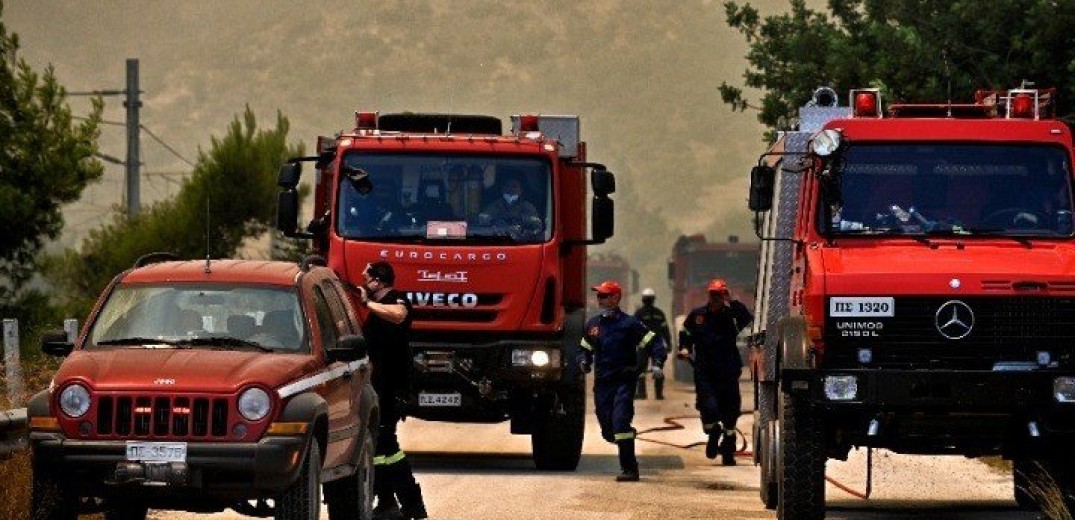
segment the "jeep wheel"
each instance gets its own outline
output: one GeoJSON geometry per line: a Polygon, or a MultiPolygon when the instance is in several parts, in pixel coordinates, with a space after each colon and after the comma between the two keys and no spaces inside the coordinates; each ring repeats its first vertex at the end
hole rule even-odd
{"type": "Polygon", "coordinates": [[[320,483],[321,457],[318,444],[315,440],[311,439],[307,454],[301,465],[300,472],[295,482],[290,485],[276,501],[275,514],[276,520],[318,520],[320,513],[320,483]]]}
{"type": "Polygon", "coordinates": [[[374,443],[372,439],[375,432],[367,431],[360,449],[355,473],[347,477],[325,484],[325,490],[330,520],[370,520],[372,513],[373,487],[373,463],[374,443]]]}
{"type": "Polygon", "coordinates": [[[781,438],[777,453],[777,479],[778,483],[777,516],[779,520],[819,520],[825,517],[825,487],[824,479],[826,456],[822,427],[817,417],[812,414],[805,396],[781,392],[780,422],[779,427],[781,438]]]}
{"type": "Polygon", "coordinates": [[[136,503],[132,504],[120,504],[118,503],[109,505],[104,512],[104,516],[105,520],[146,520],[149,507],[136,503]]]}
{"type": "Polygon", "coordinates": [[[539,470],[556,471],[574,471],[577,467],[581,456],[585,422],[585,387],[581,383],[564,389],[560,395],[559,403],[554,405],[554,409],[547,411],[535,420],[534,429],[531,437],[534,463],[539,470]]]}
{"type": "Polygon", "coordinates": [[[760,479],[759,490],[760,497],[766,509],[776,509],[778,497],[778,485],[776,471],[777,450],[779,449],[779,435],[778,422],[774,420],[767,422],[764,426],[757,428],[758,440],[755,447],[759,464],[759,475],[760,479]]]}
{"type": "Polygon", "coordinates": [[[78,515],[78,501],[69,488],[56,478],[49,470],[42,468],[35,464],[32,471],[31,506],[31,518],[38,520],[76,520],[78,515]]]}

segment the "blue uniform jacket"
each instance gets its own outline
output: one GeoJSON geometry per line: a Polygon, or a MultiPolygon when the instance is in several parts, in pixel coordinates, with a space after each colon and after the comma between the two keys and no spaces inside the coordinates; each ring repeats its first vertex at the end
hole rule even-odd
{"type": "Polygon", "coordinates": [[[743,366],[736,344],[736,336],[753,321],[753,316],[740,301],[732,300],[728,306],[716,312],[710,311],[708,305],[693,309],[684,320],[683,328],[680,332],[680,348],[684,348],[693,354],[696,369],[703,370],[712,374],[738,374],[743,366]]]}
{"type": "Polygon", "coordinates": [[[588,320],[585,326],[578,361],[593,366],[597,380],[623,377],[628,379],[637,377],[646,366],[650,357],[658,367],[664,363],[667,355],[666,346],[663,338],[648,329],[642,322],[630,315],[618,309],[606,316],[604,312],[588,320]]]}

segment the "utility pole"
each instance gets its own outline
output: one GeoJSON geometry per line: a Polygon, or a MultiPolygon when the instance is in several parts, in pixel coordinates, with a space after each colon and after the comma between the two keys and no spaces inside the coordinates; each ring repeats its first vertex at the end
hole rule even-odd
{"type": "Polygon", "coordinates": [[[140,210],[140,130],[139,110],[141,106],[139,84],[139,60],[128,58],[126,62],[126,100],[124,104],[127,110],[126,122],[127,126],[127,153],[126,168],[127,208],[128,218],[135,216],[140,210]]]}

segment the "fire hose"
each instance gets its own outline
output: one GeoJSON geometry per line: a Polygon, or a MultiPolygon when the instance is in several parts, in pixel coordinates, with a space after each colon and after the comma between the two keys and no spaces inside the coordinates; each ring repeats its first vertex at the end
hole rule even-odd
{"type": "MultiPolygon", "coordinates": [[[[650,433],[683,430],[687,428],[677,421],[689,419],[700,419],[700,415],[683,415],[679,416],[671,416],[663,418],[664,425],[641,430],[636,433],[636,440],[651,443],[687,450],[705,445],[706,441],[699,441],[683,444],[642,437],[642,435],[650,433]]],[[[827,481],[839,489],[851,495],[864,500],[868,500],[872,490],[870,483],[872,479],[872,450],[867,451],[867,469],[868,473],[867,480],[867,487],[865,492],[857,491],[829,476],[824,477],[827,481]]],[[[741,458],[753,457],[753,451],[747,449],[748,441],[743,432],[737,429],[737,436],[741,439],[738,450],[735,452],[735,456],[741,458]]]]}

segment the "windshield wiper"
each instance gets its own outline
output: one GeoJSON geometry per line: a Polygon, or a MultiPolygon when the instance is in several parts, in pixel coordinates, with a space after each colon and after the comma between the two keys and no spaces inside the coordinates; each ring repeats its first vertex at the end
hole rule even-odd
{"type": "Polygon", "coordinates": [[[157,344],[178,345],[177,341],[145,337],[128,337],[126,338],[110,339],[96,342],[95,345],[134,345],[157,344]]]}
{"type": "Polygon", "coordinates": [[[176,341],[176,344],[182,345],[199,346],[233,347],[250,348],[256,349],[265,352],[273,352],[274,350],[259,343],[228,336],[213,336],[209,337],[193,338],[176,341]]]}
{"type": "Polygon", "coordinates": [[[520,243],[520,241],[509,235],[471,235],[466,238],[466,241],[472,243],[487,243],[496,244],[500,243],[507,244],[513,244],[520,243]]]}
{"type": "Polygon", "coordinates": [[[1032,246],[1031,242],[1027,237],[1023,236],[1010,234],[1010,230],[998,228],[964,228],[964,231],[971,235],[1010,238],[1010,239],[1018,242],[1028,248],[1032,246]]]}

